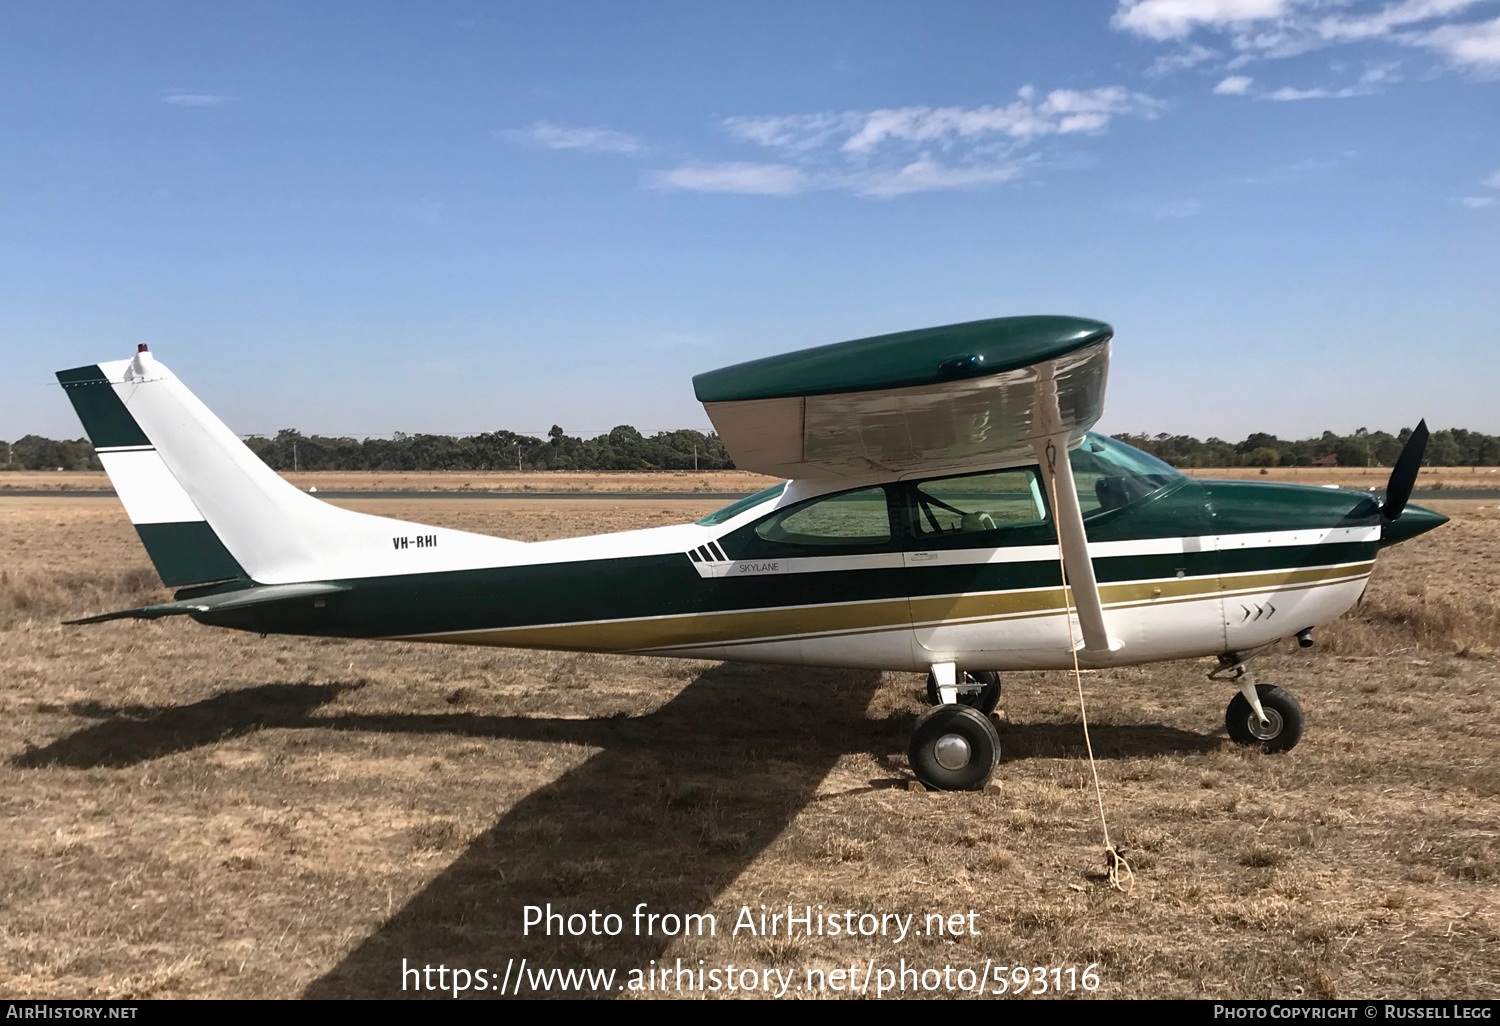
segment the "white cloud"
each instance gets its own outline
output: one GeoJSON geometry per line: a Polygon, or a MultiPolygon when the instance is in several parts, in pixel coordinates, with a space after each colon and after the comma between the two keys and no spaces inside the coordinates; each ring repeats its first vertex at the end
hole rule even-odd
{"type": "Polygon", "coordinates": [[[1349,98],[1366,94],[1365,92],[1351,87],[1339,90],[1330,90],[1322,88],[1313,88],[1301,89],[1290,87],[1283,87],[1269,93],[1264,94],[1263,99],[1280,102],[1291,102],[1314,99],[1338,99],[1349,98]]]}
{"type": "Polygon", "coordinates": [[[667,171],[654,172],[648,177],[648,183],[655,187],[687,190],[693,191],[785,195],[802,191],[810,185],[805,175],[797,168],[782,164],[720,163],[688,165],[667,171]]]}
{"type": "Polygon", "coordinates": [[[817,114],[726,118],[724,125],[731,135],[741,140],[767,147],[792,152],[805,152],[818,148],[840,135],[846,135],[856,129],[860,115],[856,113],[823,113],[817,114]]]}
{"type": "Polygon", "coordinates": [[[1383,37],[1391,34],[1393,30],[1457,14],[1483,0],[1404,0],[1386,7],[1376,13],[1359,17],[1327,16],[1316,23],[1315,30],[1320,37],[1332,41],[1347,41],[1383,37]]]}
{"type": "Polygon", "coordinates": [[[1111,22],[1118,28],[1158,40],[1183,39],[1199,26],[1219,27],[1238,26],[1270,18],[1281,17],[1296,5],[1296,0],[1122,0],[1111,22]]]}
{"type": "MultiPolygon", "coordinates": [[[[1479,209],[1493,206],[1500,202],[1500,197],[1488,195],[1458,197],[1458,202],[1471,209],[1479,209]]],[[[1500,171],[1496,171],[1483,179],[1481,183],[1486,188],[1500,190],[1500,171]]]]}
{"type": "Polygon", "coordinates": [[[1151,76],[1163,76],[1178,71],[1192,68],[1223,56],[1220,52],[1198,44],[1190,44],[1184,50],[1158,56],[1146,73],[1151,76]]]}
{"type": "Polygon", "coordinates": [[[921,192],[971,188],[1013,180],[1021,174],[1027,162],[1022,160],[984,164],[946,165],[925,154],[904,165],[890,168],[849,171],[830,170],[806,171],[784,164],[698,164],[650,174],[647,183],[656,188],[766,195],[786,195],[819,190],[841,190],[868,197],[887,198],[921,192]]]}
{"type": "Polygon", "coordinates": [[[1102,131],[1115,116],[1131,113],[1153,116],[1159,104],[1148,97],[1116,86],[1087,90],[1053,90],[1038,102],[1032,87],[1022,87],[1017,100],[1007,105],[970,108],[909,107],[877,110],[853,117],[859,128],[844,141],[841,148],[848,153],[867,153],[888,140],[915,143],[948,145],[960,140],[975,140],[989,135],[1021,140],[1052,134],[1091,133],[1102,131]]]}
{"type": "Polygon", "coordinates": [[[580,150],[594,152],[629,154],[642,153],[645,148],[637,138],[625,133],[601,127],[567,127],[540,120],[528,129],[503,131],[501,135],[514,141],[531,143],[555,150],[580,150]]]}
{"type": "Polygon", "coordinates": [[[1402,80],[1402,76],[1396,72],[1400,62],[1391,62],[1371,66],[1360,76],[1359,85],[1373,91],[1377,87],[1395,84],[1402,80]]]}
{"type": "MultiPolygon", "coordinates": [[[[1187,43],[1190,53],[1208,49],[1192,39],[1197,35],[1221,37],[1236,55],[1225,66],[1234,69],[1251,60],[1292,56],[1327,47],[1373,41],[1434,51],[1454,66],[1484,72],[1500,70],[1500,18],[1486,21],[1462,21],[1468,11],[1495,0],[1397,0],[1381,3],[1364,0],[1120,0],[1111,22],[1116,28],[1154,41],[1187,43]]],[[[1157,62],[1186,59],[1182,54],[1159,58],[1157,62]]]]}
{"type": "Polygon", "coordinates": [[[162,96],[162,102],[175,106],[197,108],[216,107],[228,101],[229,97],[219,94],[176,92],[169,92],[162,96]]]}
{"type": "Polygon", "coordinates": [[[1397,62],[1369,66],[1354,85],[1336,89],[1317,87],[1302,89],[1284,87],[1266,94],[1260,98],[1276,101],[1292,101],[1310,99],[1342,99],[1372,95],[1380,92],[1384,87],[1401,81],[1401,76],[1396,73],[1397,62]]]}
{"type": "Polygon", "coordinates": [[[1451,63],[1475,70],[1489,72],[1500,71],[1500,17],[1489,21],[1441,27],[1416,37],[1416,42],[1445,56],[1451,63]]]}
{"type": "Polygon", "coordinates": [[[850,176],[840,183],[863,195],[875,197],[892,197],[911,193],[974,187],[1008,181],[1017,177],[1023,170],[1021,162],[985,166],[977,165],[956,167],[943,165],[924,155],[918,159],[896,170],[850,176]]]}
{"type": "Polygon", "coordinates": [[[1344,99],[1370,95],[1378,92],[1380,87],[1401,79],[1391,70],[1395,65],[1384,65],[1367,71],[1355,85],[1336,89],[1321,87],[1304,88],[1282,87],[1271,91],[1259,90],[1252,92],[1251,87],[1254,80],[1248,76],[1228,76],[1216,85],[1212,93],[1219,95],[1253,96],[1257,99],[1284,102],[1318,99],[1344,99]]]}
{"type": "Polygon", "coordinates": [[[888,143],[951,146],[993,138],[1025,141],[1041,135],[1101,132],[1115,116],[1130,114],[1152,117],[1161,104],[1149,97],[1117,86],[1086,90],[1055,90],[1038,100],[1036,91],[1028,86],[1018,91],[1018,99],[1007,105],[966,108],[917,106],[860,111],[780,116],[736,117],[726,119],[725,128],[738,139],[790,154],[803,154],[834,147],[847,154],[868,154],[888,143]]]}
{"type": "Polygon", "coordinates": [[[731,117],[722,126],[734,140],[776,152],[778,162],[693,163],[647,177],[653,187],[785,195],[819,189],[836,189],[872,197],[890,197],[917,192],[971,188],[1012,180],[1022,174],[1035,155],[1023,152],[1049,137],[1095,135],[1121,116],[1155,117],[1162,104],[1148,96],[1116,85],[1087,90],[1054,90],[1044,95],[1028,85],[1009,104],[968,107],[916,106],[859,111],[731,117]]]}
{"type": "Polygon", "coordinates": [[[1254,79],[1248,76],[1229,76],[1220,81],[1213,91],[1216,95],[1245,95],[1254,79]]]}

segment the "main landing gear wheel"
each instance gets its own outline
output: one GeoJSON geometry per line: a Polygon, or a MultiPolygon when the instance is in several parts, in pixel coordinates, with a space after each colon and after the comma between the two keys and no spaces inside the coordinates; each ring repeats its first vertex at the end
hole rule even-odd
{"type": "Polygon", "coordinates": [[[918,780],[927,787],[942,791],[979,790],[990,780],[999,761],[1000,743],[997,731],[986,715],[967,705],[938,705],[920,716],[913,729],[908,748],[910,765],[918,780]]]}
{"type": "Polygon", "coordinates": [[[1285,752],[1295,746],[1300,739],[1304,726],[1304,717],[1299,704],[1292,694],[1274,685],[1258,684],[1256,691],[1268,722],[1262,724],[1243,695],[1237,693],[1229,703],[1226,713],[1226,727],[1231,739],[1242,745],[1259,747],[1266,752],[1285,752]]]}
{"type": "MultiPolygon", "coordinates": [[[[999,673],[992,671],[964,671],[959,674],[957,699],[960,704],[974,708],[986,716],[997,708],[1001,695],[1001,683],[999,673]]],[[[942,704],[935,674],[930,671],[926,683],[926,697],[929,705],[937,706],[942,704]]]]}

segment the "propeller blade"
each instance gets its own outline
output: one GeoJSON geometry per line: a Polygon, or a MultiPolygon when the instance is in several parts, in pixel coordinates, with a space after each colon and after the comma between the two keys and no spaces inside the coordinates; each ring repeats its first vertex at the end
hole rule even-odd
{"type": "Polygon", "coordinates": [[[1410,497],[1421,463],[1429,436],[1429,432],[1424,419],[1419,422],[1394,465],[1386,490],[1386,497],[1381,509],[1381,516],[1388,522],[1399,517],[1410,497]]]}

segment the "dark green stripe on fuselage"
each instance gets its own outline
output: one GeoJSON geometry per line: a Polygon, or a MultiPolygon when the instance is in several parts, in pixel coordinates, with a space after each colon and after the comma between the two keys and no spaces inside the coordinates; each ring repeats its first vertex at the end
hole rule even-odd
{"type": "Polygon", "coordinates": [[[97,365],[92,365],[56,372],[56,376],[73,406],[91,442],[96,449],[126,446],[143,446],[151,444],[97,365]]]}

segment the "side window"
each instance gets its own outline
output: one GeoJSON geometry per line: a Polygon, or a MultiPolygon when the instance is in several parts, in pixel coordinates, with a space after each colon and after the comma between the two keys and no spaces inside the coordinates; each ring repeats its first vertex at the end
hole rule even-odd
{"type": "Polygon", "coordinates": [[[1043,524],[1047,518],[1046,509],[1036,472],[1029,468],[1017,468],[980,474],[918,482],[912,487],[915,504],[915,529],[920,539],[988,532],[1011,527],[1043,524]]]}
{"type": "Polygon", "coordinates": [[[756,534],[765,541],[783,544],[813,546],[859,546],[884,544],[891,540],[890,516],[885,488],[878,487],[838,494],[778,513],[757,525],[756,534]]]}

